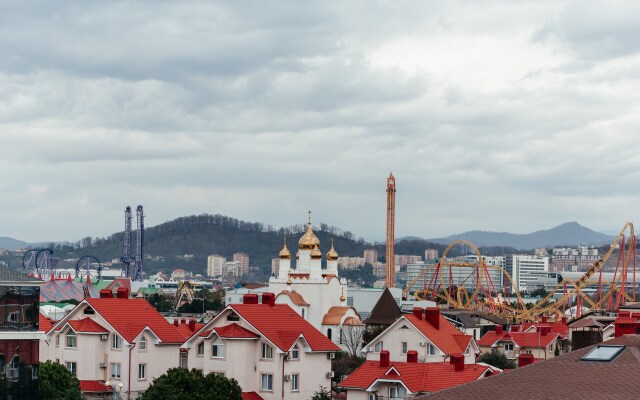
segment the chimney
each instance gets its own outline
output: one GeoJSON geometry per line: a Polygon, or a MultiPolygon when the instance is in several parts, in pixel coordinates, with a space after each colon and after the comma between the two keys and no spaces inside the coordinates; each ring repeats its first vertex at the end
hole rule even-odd
{"type": "Polygon", "coordinates": [[[178,318],[175,318],[173,321],[174,326],[177,327],[179,326],[179,322],[178,318]]]}
{"type": "Polygon", "coordinates": [[[258,295],[256,294],[245,294],[243,297],[243,303],[246,304],[258,304],[258,295]]]}
{"type": "Polygon", "coordinates": [[[112,298],[113,296],[111,290],[107,289],[101,289],[99,295],[100,293],[100,298],[112,298]]]}
{"type": "Polygon", "coordinates": [[[518,358],[518,367],[522,367],[534,363],[534,358],[533,354],[520,354],[518,358]]]}
{"type": "Polygon", "coordinates": [[[120,299],[128,299],[129,297],[129,289],[128,289],[124,287],[119,287],[117,290],[117,298],[120,299]]]}
{"type": "Polygon", "coordinates": [[[418,352],[415,350],[409,350],[407,353],[407,363],[417,363],[418,361],[418,352]]]}
{"type": "Polygon", "coordinates": [[[454,366],[454,370],[457,371],[463,371],[465,367],[465,363],[464,356],[460,354],[451,354],[450,357],[450,364],[454,366]]]}
{"type": "Polygon", "coordinates": [[[498,334],[503,334],[503,326],[501,325],[496,325],[495,328],[495,333],[498,334]]]}
{"type": "Polygon", "coordinates": [[[541,336],[547,336],[551,331],[551,327],[547,326],[544,326],[540,327],[540,332],[541,336]]]}
{"type": "Polygon", "coordinates": [[[620,311],[618,315],[620,317],[630,317],[630,311],[620,311]]]}
{"type": "Polygon", "coordinates": [[[382,350],[380,353],[380,367],[383,368],[388,368],[390,364],[390,356],[389,351],[385,350],[382,350]]]}
{"type": "Polygon", "coordinates": [[[264,292],[262,295],[262,304],[266,304],[272,306],[272,307],[275,306],[275,294],[270,292],[264,292]]]}
{"type": "Polygon", "coordinates": [[[563,323],[561,324],[565,324],[567,323],[567,319],[566,317],[562,317],[561,322],[563,323]]]}
{"type": "Polygon", "coordinates": [[[186,318],[182,317],[180,322],[182,325],[186,324],[187,320],[186,322],[186,318]]]}
{"type": "Polygon", "coordinates": [[[419,307],[414,307],[413,310],[413,315],[417,318],[421,320],[422,320],[423,313],[423,309],[419,307]]]}
{"type": "Polygon", "coordinates": [[[439,329],[440,313],[438,308],[436,307],[428,307],[426,308],[425,309],[425,320],[431,324],[435,329],[439,329]]]}
{"type": "Polygon", "coordinates": [[[542,316],[541,318],[541,322],[544,324],[545,324],[549,321],[548,320],[547,316],[542,316]]]}
{"type": "Polygon", "coordinates": [[[191,332],[194,332],[196,327],[196,322],[194,318],[190,319],[188,325],[191,332]]]}
{"type": "Polygon", "coordinates": [[[513,325],[510,327],[510,331],[513,332],[520,332],[520,326],[518,325],[513,325]]]}

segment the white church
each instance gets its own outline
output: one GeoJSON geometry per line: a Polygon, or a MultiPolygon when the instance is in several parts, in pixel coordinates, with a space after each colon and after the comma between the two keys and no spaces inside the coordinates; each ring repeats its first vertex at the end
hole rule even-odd
{"type": "Polygon", "coordinates": [[[347,330],[362,329],[362,323],[359,315],[354,307],[347,306],[347,280],[338,276],[338,255],[332,244],[331,248],[326,255],[326,269],[322,267],[322,253],[320,249],[320,241],[314,233],[309,220],[305,233],[299,240],[298,245],[299,249],[296,255],[295,270],[291,264],[291,253],[285,244],[279,254],[280,262],[278,277],[271,277],[269,281],[269,291],[276,294],[276,303],[287,304],[344,350],[348,350],[348,343],[350,335],[347,330]]]}

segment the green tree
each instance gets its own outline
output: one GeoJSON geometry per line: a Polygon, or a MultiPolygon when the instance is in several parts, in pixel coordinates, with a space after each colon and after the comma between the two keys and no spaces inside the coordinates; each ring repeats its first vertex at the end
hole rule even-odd
{"type": "Polygon", "coordinates": [[[494,349],[489,353],[484,353],[480,355],[477,360],[478,362],[482,362],[493,366],[497,368],[504,369],[512,369],[516,368],[516,364],[513,360],[509,360],[504,353],[498,351],[494,349]]]}
{"type": "Polygon", "coordinates": [[[332,400],[331,393],[325,388],[321,386],[319,391],[314,392],[313,397],[312,395],[311,400],[332,400]]]}
{"type": "Polygon", "coordinates": [[[241,400],[241,389],[238,383],[235,379],[228,379],[222,376],[211,373],[205,376],[202,372],[195,369],[189,370],[182,368],[172,368],[160,377],[156,378],[146,391],[142,397],[143,400],[180,400],[184,399],[195,400],[241,400]]]}
{"type": "Polygon", "coordinates": [[[66,368],[60,364],[48,361],[39,365],[39,389],[41,398],[51,400],[81,400],[81,395],[78,379],[66,368]]]}

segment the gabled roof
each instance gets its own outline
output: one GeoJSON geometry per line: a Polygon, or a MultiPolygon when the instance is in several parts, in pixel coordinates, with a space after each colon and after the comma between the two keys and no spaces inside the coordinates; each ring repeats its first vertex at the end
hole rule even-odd
{"type": "Polygon", "coordinates": [[[219,337],[224,338],[251,339],[259,338],[259,335],[235,323],[232,323],[224,326],[218,327],[213,329],[219,337]]]}
{"type": "Polygon", "coordinates": [[[523,324],[522,331],[526,331],[532,328],[542,327],[543,326],[550,327],[552,332],[558,333],[562,336],[567,336],[569,329],[568,325],[560,322],[558,323],[533,323],[529,322],[523,324]]]}
{"type": "Polygon", "coordinates": [[[557,333],[552,332],[546,335],[541,335],[540,332],[504,332],[499,334],[494,331],[488,331],[477,343],[479,346],[490,347],[500,340],[511,340],[519,347],[546,347],[561,335],[557,333]]]}
{"type": "Polygon", "coordinates": [[[39,330],[44,332],[46,333],[50,331],[53,327],[54,324],[53,324],[52,320],[48,318],[41,313],[39,315],[39,330]]]}
{"type": "Polygon", "coordinates": [[[147,326],[164,343],[183,343],[186,338],[176,327],[171,324],[161,315],[143,298],[124,299],[114,298],[94,298],[86,299],[82,304],[86,302],[92,308],[128,342],[132,342],[147,326]]]}
{"type": "Polygon", "coordinates": [[[106,288],[107,289],[112,290],[113,288],[122,287],[127,288],[130,292],[131,290],[131,279],[129,278],[116,278],[108,284],[106,288]]]}
{"type": "Polygon", "coordinates": [[[87,317],[79,320],[71,320],[67,322],[75,332],[82,333],[109,333],[109,331],[105,328],[90,318],[87,317]]]}
{"type": "Polygon", "coordinates": [[[396,362],[391,363],[389,367],[380,367],[380,361],[366,361],[337,386],[344,388],[366,389],[379,380],[392,380],[401,381],[412,393],[434,392],[479,379],[491,368],[482,364],[473,364],[465,365],[464,371],[455,371],[454,366],[447,362],[429,363],[418,363],[396,362]]]}
{"type": "Polygon", "coordinates": [[[402,311],[396,302],[388,288],[386,288],[383,292],[373,308],[367,319],[363,322],[368,325],[390,325],[403,315],[402,311]]]}
{"type": "Polygon", "coordinates": [[[313,351],[340,351],[339,347],[336,345],[308,322],[295,312],[290,306],[282,304],[277,304],[273,306],[266,304],[231,304],[226,307],[234,311],[282,351],[288,351],[297,339],[301,336],[303,336],[313,351]]]}
{"type": "Polygon", "coordinates": [[[454,327],[443,315],[439,314],[439,329],[435,329],[431,324],[424,319],[418,319],[414,314],[406,314],[401,318],[404,318],[413,325],[439,349],[446,354],[453,354],[464,353],[472,340],[472,336],[464,334],[454,327]]]}
{"type": "Polygon", "coordinates": [[[204,325],[203,323],[195,323],[195,327],[194,330],[191,330],[188,323],[183,324],[181,323],[176,327],[181,334],[186,338],[188,338],[192,336],[201,329],[204,325]]]}
{"type": "Polygon", "coordinates": [[[561,356],[538,362],[487,379],[483,379],[422,397],[421,399],[434,400],[535,399],[573,400],[582,399],[636,399],[640,390],[640,383],[637,378],[640,374],[640,341],[636,335],[625,335],[603,343],[607,345],[614,344],[627,346],[625,350],[611,361],[607,362],[581,361],[582,357],[592,350],[594,346],[586,347],[561,356]]]}
{"type": "Polygon", "coordinates": [[[276,297],[285,296],[289,297],[292,302],[296,305],[301,306],[307,306],[309,305],[299,293],[295,291],[291,291],[285,290],[278,294],[276,297]]]}

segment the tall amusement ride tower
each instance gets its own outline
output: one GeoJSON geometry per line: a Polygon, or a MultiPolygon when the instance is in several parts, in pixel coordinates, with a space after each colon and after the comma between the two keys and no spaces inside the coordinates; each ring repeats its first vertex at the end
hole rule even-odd
{"type": "Polygon", "coordinates": [[[396,194],[395,178],[391,172],[387,180],[387,208],[386,231],[386,254],[385,258],[386,262],[386,287],[390,288],[394,287],[394,276],[395,272],[394,259],[395,229],[395,192],[396,194]]]}

